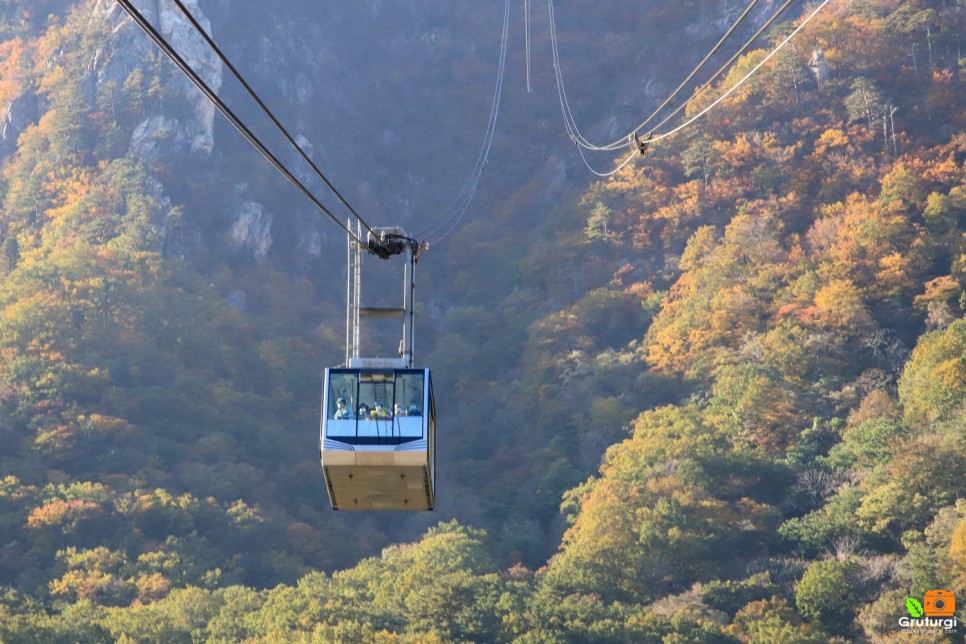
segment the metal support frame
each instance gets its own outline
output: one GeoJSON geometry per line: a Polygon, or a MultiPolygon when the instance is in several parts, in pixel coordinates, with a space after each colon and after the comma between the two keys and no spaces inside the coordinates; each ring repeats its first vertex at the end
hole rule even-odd
{"type": "MultiPolygon", "coordinates": [[[[362,247],[358,242],[354,242],[353,237],[347,233],[347,256],[346,325],[346,348],[345,365],[348,366],[352,360],[359,358],[360,340],[361,269],[362,259],[362,247]]],[[[361,238],[361,224],[356,222],[356,238],[361,238]]],[[[347,224],[347,229],[351,230],[351,219],[347,224]]]]}
{"type": "MultiPolygon", "coordinates": [[[[361,340],[361,318],[402,318],[402,335],[399,345],[399,359],[385,361],[387,366],[413,367],[414,351],[414,306],[415,268],[419,252],[422,248],[411,241],[406,233],[400,227],[373,229],[367,246],[347,235],[346,338],[346,366],[359,365],[363,362],[372,363],[375,359],[360,358],[361,340]],[[379,256],[386,259],[395,254],[406,254],[406,261],[403,268],[403,300],[401,308],[363,307],[361,303],[361,293],[363,250],[372,253],[372,232],[381,240],[390,239],[394,240],[405,239],[407,243],[393,245],[393,253],[379,256]]],[[[361,225],[356,223],[356,239],[362,239],[361,225]]]]}
{"type": "Polygon", "coordinates": [[[407,252],[407,263],[404,269],[404,287],[403,300],[405,313],[404,314],[400,355],[408,368],[413,368],[414,344],[414,298],[416,257],[411,247],[407,252]]]}

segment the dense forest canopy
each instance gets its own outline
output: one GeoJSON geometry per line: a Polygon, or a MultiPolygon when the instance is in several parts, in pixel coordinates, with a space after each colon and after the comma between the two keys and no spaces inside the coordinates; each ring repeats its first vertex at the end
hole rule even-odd
{"type": "MultiPolygon", "coordinates": [[[[3,0],[0,14],[0,641],[342,641],[695,642],[962,641],[966,627],[904,632],[900,621],[937,589],[966,601],[966,104],[963,0],[834,0],[763,68],[705,117],[605,179],[587,173],[563,131],[549,62],[535,53],[549,42],[545,18],[532,17],[534,88],[525,92],[522,53],[511,54],[501,125],[477,204],[454,235],[420,261],[418,358],[433,371],[440,414],[438,513],[348,514],[328,510],[318,463],[318,402],[322,368],[342,360],[344,239],[250,150],[109,0],[3,0]]],[[[452,197],[483,133],[503,7],[468,2],[287,3],[275,13],[260,3],[188,2],[265,92],[359,207],[413,226],[452,197]]],[[[607,6],[561,1],[558,28],[575,117],[600,139],[638,122],[711,46],[741,6],[619,1],[607,6]]],[[[697,114],[758,64],[805,15],[799,6],[708,88],[692,96],[685,113],[697,114]]],[[[162,1],[139,4],[180,38],[192,59],[242,113],[244,95],[162,1]]]]}

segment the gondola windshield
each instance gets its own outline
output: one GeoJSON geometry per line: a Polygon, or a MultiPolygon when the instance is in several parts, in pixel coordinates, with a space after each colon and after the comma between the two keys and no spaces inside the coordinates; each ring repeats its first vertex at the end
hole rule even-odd
{"type": "Polygon", "coordinates": [[[423,438],[423,411],[425,407],[425,375],[423,370],[379,370],[331,369],[329,376],[329,389],[327,399],[326,437],[353,445],[395,445],[423,438]]]}

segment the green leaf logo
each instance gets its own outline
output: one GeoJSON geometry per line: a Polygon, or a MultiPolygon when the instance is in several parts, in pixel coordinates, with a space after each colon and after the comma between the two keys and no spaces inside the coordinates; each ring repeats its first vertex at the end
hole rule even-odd
{"type": "Polygon", "coordinates": [[[916,599],[911,597],[906,599],[906,607],[911,617],[915,618],[919,618],[924,614],[924,610],[922,604],[916,599]]]}

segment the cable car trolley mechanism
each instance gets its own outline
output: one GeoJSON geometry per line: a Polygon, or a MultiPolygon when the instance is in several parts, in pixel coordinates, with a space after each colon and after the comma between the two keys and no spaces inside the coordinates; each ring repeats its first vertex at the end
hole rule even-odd
{"type": "MultiPolygon", "coordinates": [[[[342,367],[325,369],[320,432],[321,463],[330,502],[334,510],[433,510],[435,503],[435,408],[429,369],[413,368],[413,297],[415,264],[427,245],[417,243],[400,228],[372,228],[364,246],[348,236],[346,359],[342,367]],[[385,260],[397,255],[406,255],[402,307],[361,307],[361,286],[363,250],[385,260]],[[402,337],[397,358],[360,358],[360,322],[362,318],[402,319],[402,337]]],[[[361,231],[357,225],[356,239],[361,239],[361,231]]]]}

